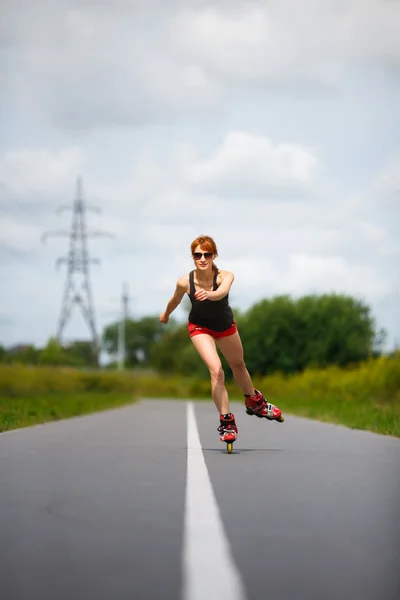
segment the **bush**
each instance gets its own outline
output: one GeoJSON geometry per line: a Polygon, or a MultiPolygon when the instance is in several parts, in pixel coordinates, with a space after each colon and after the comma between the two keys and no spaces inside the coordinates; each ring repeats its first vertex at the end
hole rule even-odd
{"type": "MultiPolygon", "coordinates": [[[[66,368],[31,367],[23,365],[0,365],[0,430],[67,416],[81,414],[133,402],[135,398],[203,398],[211,401],[210,378],[171,376],[143,372],[91,371],[66,368]]],[[[290,413],[392,435],[400,436],[400,352],[392,356],[369,360],[357,366],[342,368],[331,366],[324,369],[307,369],[300,374],[288,375],[277,373],[261,378],[254,377],[254,385],[263,392],[268,399],[279,406],[286,414],[290,413]]],[[[226,384],[231,400],[243,401],[243,394],[237,385],[227,379],[226,384]]]]}
{"type": "Polygon", "coordinates": [[[35,367],[23,365],[0,365],[0,397],[18,397],[59,392],[88,392],[95,391],[104,392],[131,393],[135,391],[135,380],[131,373],[119,373],[107,371],[95,371],[91,372],[82,370],[64,367],[53,368],[49,367],[35,367]]]}
{"type": "Polygon", "coordinates": [[[290,376],[285,376],[281,374],[275,374],[260,379],[258,384],[266,393],[273,397],[293,397],[301,399],[315,399],[334,398],[357,402],[364,401],[381,402],[396,404],[400,403],[400,352],[392,357],[381,357],[377,359],[371,359],[358,366],[343,368],[333,366],[322,369],[306,369],[303,373],[290,376]]]}

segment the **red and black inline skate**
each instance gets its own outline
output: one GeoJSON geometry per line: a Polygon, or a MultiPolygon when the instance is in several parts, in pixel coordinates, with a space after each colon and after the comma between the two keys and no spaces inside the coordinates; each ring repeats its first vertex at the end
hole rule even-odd
{"type": "Polygon", "coordinates": [[[283,422],[284,418],[280,409],[274,405],[266,401],[266,400],[261,392],[255,389],[255,394],[250,396],[245,396],[245,400],[246,412],[249,415],[254,415],[260,418],[265,418],[269,420],[274,420],[278,422],[283,422]]]}
{"type": "Polygon", "coordinates": [[[228,413],[224,415],[220,415],[220,424],[217,429],[220,434],[220,441],[227,443],[227,451],[229,454],[232,453],[233,445],[237,438],[238,434],[238,429],[236,424],[234,415],[232,413],[228,413]]]}

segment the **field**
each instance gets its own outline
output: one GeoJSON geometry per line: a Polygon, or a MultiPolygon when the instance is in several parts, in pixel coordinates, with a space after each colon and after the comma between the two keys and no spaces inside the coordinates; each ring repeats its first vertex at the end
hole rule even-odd
{"type": "MultiPolygon", "coordinates": [[[[58,419],[72,417],[117,407],[134,402],[143,397],[172,398],[196,398],[210,401],[210,381],[176,376],[164,377],[154,374],[133,373],[129,371],[122,373],[106,371],[92,372],[66,368],[43,368],[20,365],[0,365],[0,432],[58,419]]],[[[332,367],[325,369],[309,369],[301,374],[285,377],[279,373],[263,377],[254,376],[254,384],[271,401],[282,409],[284,413],[345,425],[349,427],[400,437],[400,353],[394,356],[374,359],[347,369],[332,367]]],[[[235,383],[226,381],[232,403],[242,402],[242,395],[235,383]]]]}

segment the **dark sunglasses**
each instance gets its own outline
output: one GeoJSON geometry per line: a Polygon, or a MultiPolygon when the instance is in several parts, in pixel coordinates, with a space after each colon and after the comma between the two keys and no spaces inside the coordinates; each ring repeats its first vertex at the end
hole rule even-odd
{"type": "Polygon", "coordinates": [[[194,251],[193,256],[195,260],[199,260],[204,256],[205,259],[211,259],[213,255],[213,253],[211,252],[205,252],[203,253],[199,252],[195,252],[194,251]]]}

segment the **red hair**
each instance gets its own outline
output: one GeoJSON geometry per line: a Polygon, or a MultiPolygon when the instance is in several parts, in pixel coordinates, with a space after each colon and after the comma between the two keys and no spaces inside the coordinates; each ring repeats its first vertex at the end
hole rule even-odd
{"type": "Polygon", "coordinates": [[[211,236],[202,235],[197,238],[191,243],[191,249],[192,255],[195,250],[197,246],[200,246],[203,251],[207,251],[211,252],[216,256],[218,256],[217,246],[216,246],[215,242],[211,236]]]}

